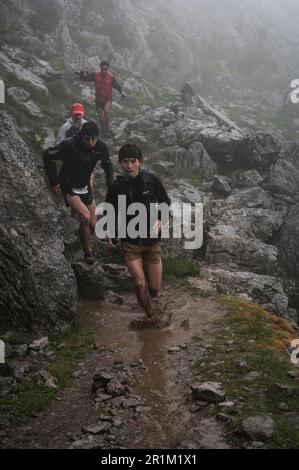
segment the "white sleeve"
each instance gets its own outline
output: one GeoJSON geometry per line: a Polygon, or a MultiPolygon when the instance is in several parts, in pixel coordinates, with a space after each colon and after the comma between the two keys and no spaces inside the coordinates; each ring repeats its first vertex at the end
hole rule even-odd
{"type": "Polygon", "coordinates": [[[60,142],[65,140],[66,138],[66,132],[65,125],[62,125],[60,129],[56,138],[55,142],[55,146],[59,144],[60,142]]]}

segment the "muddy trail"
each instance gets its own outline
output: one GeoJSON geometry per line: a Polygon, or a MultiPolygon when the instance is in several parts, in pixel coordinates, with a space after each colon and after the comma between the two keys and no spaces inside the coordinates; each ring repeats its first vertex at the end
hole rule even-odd
{"type": "Polygon", "coordinates": [[[206,409],[196,407],[192,399],[190,386],[196,375],[194,365],[205,351],[204,345],[208,343],[213,334],[213,322],[226,314],[212,299],[195,297],[170,287],[164,289],[159,301],[172,302],[167,308],[173,312],[172,324],[167,328],[135,330],[130,329],[130,322],[141,312],[133,293],[109,297],[102,302],[84,302],[80,304],[79,317],[93,328],[97,343],[88,350],[85,358],[78,366],[68,387],[60,391],[44,413],[35,416],[6,442],[5,448],[161,448],[228,448],[221,423],[208,416],[206,409]],[[99,377],[94,381],[96,371],[100,372],[99,377]]]}

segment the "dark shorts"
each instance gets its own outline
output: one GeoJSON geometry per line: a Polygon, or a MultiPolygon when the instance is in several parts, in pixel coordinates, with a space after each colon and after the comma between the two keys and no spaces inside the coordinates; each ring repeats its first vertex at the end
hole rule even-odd
{"type": "Polygon", "coordinates": [[[76,194],[71,191],[68,191],[68,193],[64,194],[64,198],[66,206],[69,207],[68,201],[67,200],[67,196],[72,196],[70,197],[77,196],[78,196],[84,205],[88,206],[92,204],[94,197],[93,199],[93,194],[89,192],[85,194],[76,194]]]}
{"type": "Polygon", "coordinates": [[[132,261],[136,260],[140,258],[145,262],[151,264],[158,264],[161,259],[161,249],[160,242],[157,242],[151,245],[145,246],[141,246],[126,242],[122,242],[122,250],[126,261],[132,261]]]}
{"type": "Polygon", "coordinates": [[[105,109],[105,105],[108,103],[111,103],[110,99],[109,101],[105,101],[95,100],[95,105],[96,109],[105,109]]]}

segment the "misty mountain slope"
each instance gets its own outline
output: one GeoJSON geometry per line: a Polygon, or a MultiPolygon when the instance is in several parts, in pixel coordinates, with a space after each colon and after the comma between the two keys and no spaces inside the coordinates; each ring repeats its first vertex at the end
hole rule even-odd
{"type": "MultiPolygon", "coordinates": [[[[58,96],[68,104],[74,99],[79,86],[74,80],[73,71],[80,68],[97,69],[101,60],[108,59],[111,63],[113,71],[124,80],[128,78],[141,79],[151,82],[151,93],[157,93],[160,87],[169,85],[180,89],[185,82],[189,82],[196,90],[215,104],[222,105],[227,113],[243,126],[277,130],[289,137],[297,136],[297,124],[298,110],[293,107],[285,112],[283,108],[283,99],[292,79],[299,77],[297,54],[299,42],[297,27],[299,9],[295,0],[282,1],[276,0],[238,2],[231,0],[221,2],[201,0],[184,2],[180,0],[171,0],[167,3],[157,0],[151,2],[128,0],[55,0],[51,2],[44,0],[13,1],[1,0],[0,51],[1,55],[0,74],[10,82],[14,81],[15,67],[6,67],[11,60],[32,71],[39,77],[51,80],[50,86],[57,95],[51,99],[55,105],[58,96]],[[41,64],[41,60],[49,65],[54,71],[41,64]]],[[[20,69],[16,79],[23,80],[20,69]]]]}

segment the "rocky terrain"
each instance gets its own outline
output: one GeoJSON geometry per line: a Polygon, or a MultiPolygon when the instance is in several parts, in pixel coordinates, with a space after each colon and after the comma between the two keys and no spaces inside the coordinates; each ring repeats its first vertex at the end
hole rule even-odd
{"type": "MultiPolygon", "coordinates": [[[[125,360],[105,346],[98,354],[85,347],[86,358],[73,378],[79,386],[58,399],[66,410],[75,398],[93,402],[90,423],[82,423],[82,416],[68,428],[68,414],[54,446],[92,447],[141,445],[137,435],[131,443],[125,437],[140,417],[144,430],[161,426],[159,412],[167,424],[159,430],[160,444],[175,446],[262,447],[275,434],[274,445],[283,446],[280,434],[275,433],[275,413],[289,413],[290,423],[299,418],[293,399],[298,395],[289,383],[298,380],[297,371],[279,372],[276,377],[268,376],[264,365],[274,366],[263,347],[267,329],[279,327],[279,335],[270,338],[270,343],[287,360],[290,342],[298,333],[299,286],[298,279],[299,264],[298,238],[299,148],[296,141],[285,141],[285,127],[267,117],[269,102],[277,116],[286,109],[281,100],[287,79],[297,72],[293,53],[298,43],[296,30],[290,42],[290,19],[273,1],[270,16],[268,2],[260,9],[255,2],[245,2],[233,11],[231,0],[211,17],[207,14],[212,2],[201,1],[201,11],[191,20],[199,23],[198,36],[190,32],[192,1],[179,16],[180,0],[172,0],[172,11],[155,1],[149,6],[132,0],[101,2],[86,0],[45,2],[1,0],[0,5],[3,18],[0,37],[0,74],[6,84],[6,103],[1,105],[0,122],[1,215],[0,229],[0,305],[1,335],[11,347],[10,356],[21,358],[21,364],[11,364],[1,369],[0,405],[5,412],[3,446],[50,446],[59,411],[54,407],[48,435],[36,440],[45,421],[30,427],[27,441],[13,441],[11,423],[19,424],[6,400],[24,386],[32,393],[37,383],[45,400],[51,398],[53,389],[65,386],[62,376],[74,373],[62,341],[48,343],[45,338],[49,331],[67,331],[78,317],[76,313],[79,292],[79,310],[90,313],[100,341],[105,342],[101,329],[106,320],[111,329],[115,313],[123,312],[121,331],[116,332],[115,343],[127,335],[130,312],[135,309],[129,294],[118,295],[129,286],[128,275],[120,257],[113,258],[102,241],[94,240],[96,263],[91,267],[83,263],[77,233],[77,222],[48,190],[41,161],[41,150],[53,144],[55,134],[66,116],[71,102],[82,101],[89,117],[94,117],[92,87],[77,80],[73,71],[83,67],[92,70],[104,58],[110,59],[128,97],[125,102],[114,101],[111,128],[114,137],[107,141],[116,172],[118,148],[128,141],[140,144],[145,154],[145,166],[162,178],[173,202],[202,202],[204,209],[203,247],[185,251],[182,239],[163,242],[164,263],[171,259],[177,269],[181,260],[189,265],[183,274],[182,292],[172,292],[177,316],[172,332],[174,342],[167,342],[161,330],[161,343],[144,352],[146,359],[166,347],[172,349],[161,370],[162,375],[175,363],[168,359],[178,354],[180,365],[170,379],[174,408],[168,404],[154,416],[146,408],[148,400],[153,411],[155,399],[133,388],[141,379],[137,372],[144,364],[129,353],[130,341],[117,349],[127,351],[125,360]],[[212,313],[193,333],[205,327],[211,332],[211,343],[217,338],[223,348],[216,361],[209,355],[209,344],[198,346],[191,334],[186,336],[187,346],[179,340],[184,323],[205,315],[205,308],[212,313]],[[234,328],[250,317],[257,321],[246,340],[250,349],[255,342],[264,355],[262,359],[253,355],[246,367],[246,350],[230,348],[238,336],[242,345],[243,333],[234,328]],[[168,433],[172,422],[169,417],[179,406],[181,394],[185,394],[182,416],[183,429],[191,428],[185,442],[168,433]],[[33,331],[33,342],[12,341],[14,328],[33,331]],[[233,426],[235,433],[244,436],[239,443],[230,435],[226,438],[219,420],[233,426]],[[58,364],[53,372],[47,361],[61,355],[67,370],[62,373],[58,364]],[[245,316],[224,325],[229,333],[223,333],[221,322],[236,315],[232,301],[245,316]],[[260,409],[247,408],[257,390],[262,397],[260,409]],[[218,416],[218,427],[203,411],[209,404],[218,416]],[[210,395],[220,397],[226,411],[216,408],[210,395]],[[190,309],[190,314],[180,318],[182,298],[190,309]],[[231,349],[231,363],[223,365],[221,354],[231,349]],[[212,45],[215,32],[223,31],[223,23],[227,26],[225,35],[212,45]],[[185,364],[197,362],[201,362],[200,371],[189,370],[185,364]],[[93,388],[94,396],[90,397],[90,384],[95,376],[100,383],[93,388]],[[179,91],[185,82],[193,83],[187,94],[179,91]],[[187,371],[183,389],[178,378],[182,370],[187,371]],[[256,41],[261,41],[261,57],[255,57],[256,41]],[[99,423],[95,421],[94,409],[103,412],[99,423]],[[239,383],[241,373],[241,392],[231,388],[235,381],[239,383]],[[98,377],[93,366],[94,354],[99,365],[98,377]],[[236,421],[230,417],[230,406],[239,417],[236,421]],[[87,308],[92,298],[100,307],[87,308]],[[275,50],[284,63],[276,64],[275,50]],[[259,112],[264,113],[263,124],[259,125],[259,112]],[[102,361],[109,363],[107,370],[102,371],[102,361]],[[273,405],[273,394],[280,401],[273,405]],[[205,429],[210,429],[205,442],[205,429]],[[128,428],[121,426],[128,419],[128,428]],[[246,383],[253,381],[252,390],[246,383]]],[[[103,175],[100,170],[96,176],[96,202],[103,200],[105,189],[103,175]]],[[[156,446],[149,435],[144,435],[146,445],[156,446]]],[[[299,9],[289,0],[295,18],[299,9]]],[[[298,439],[292,435],[289,445],[298,445],[298,439]]],[[[168,386],[161,391],[158,386],[155,393],[168,394],[168,386]]],[[[296,120],[294,108],[286,113],[296,120]]],[[[151,381],[153,371],[149,365],[150,372],[146,379],[151,381]]],[[[175,287],[171,279],[167,289],[175,287]]]]}

